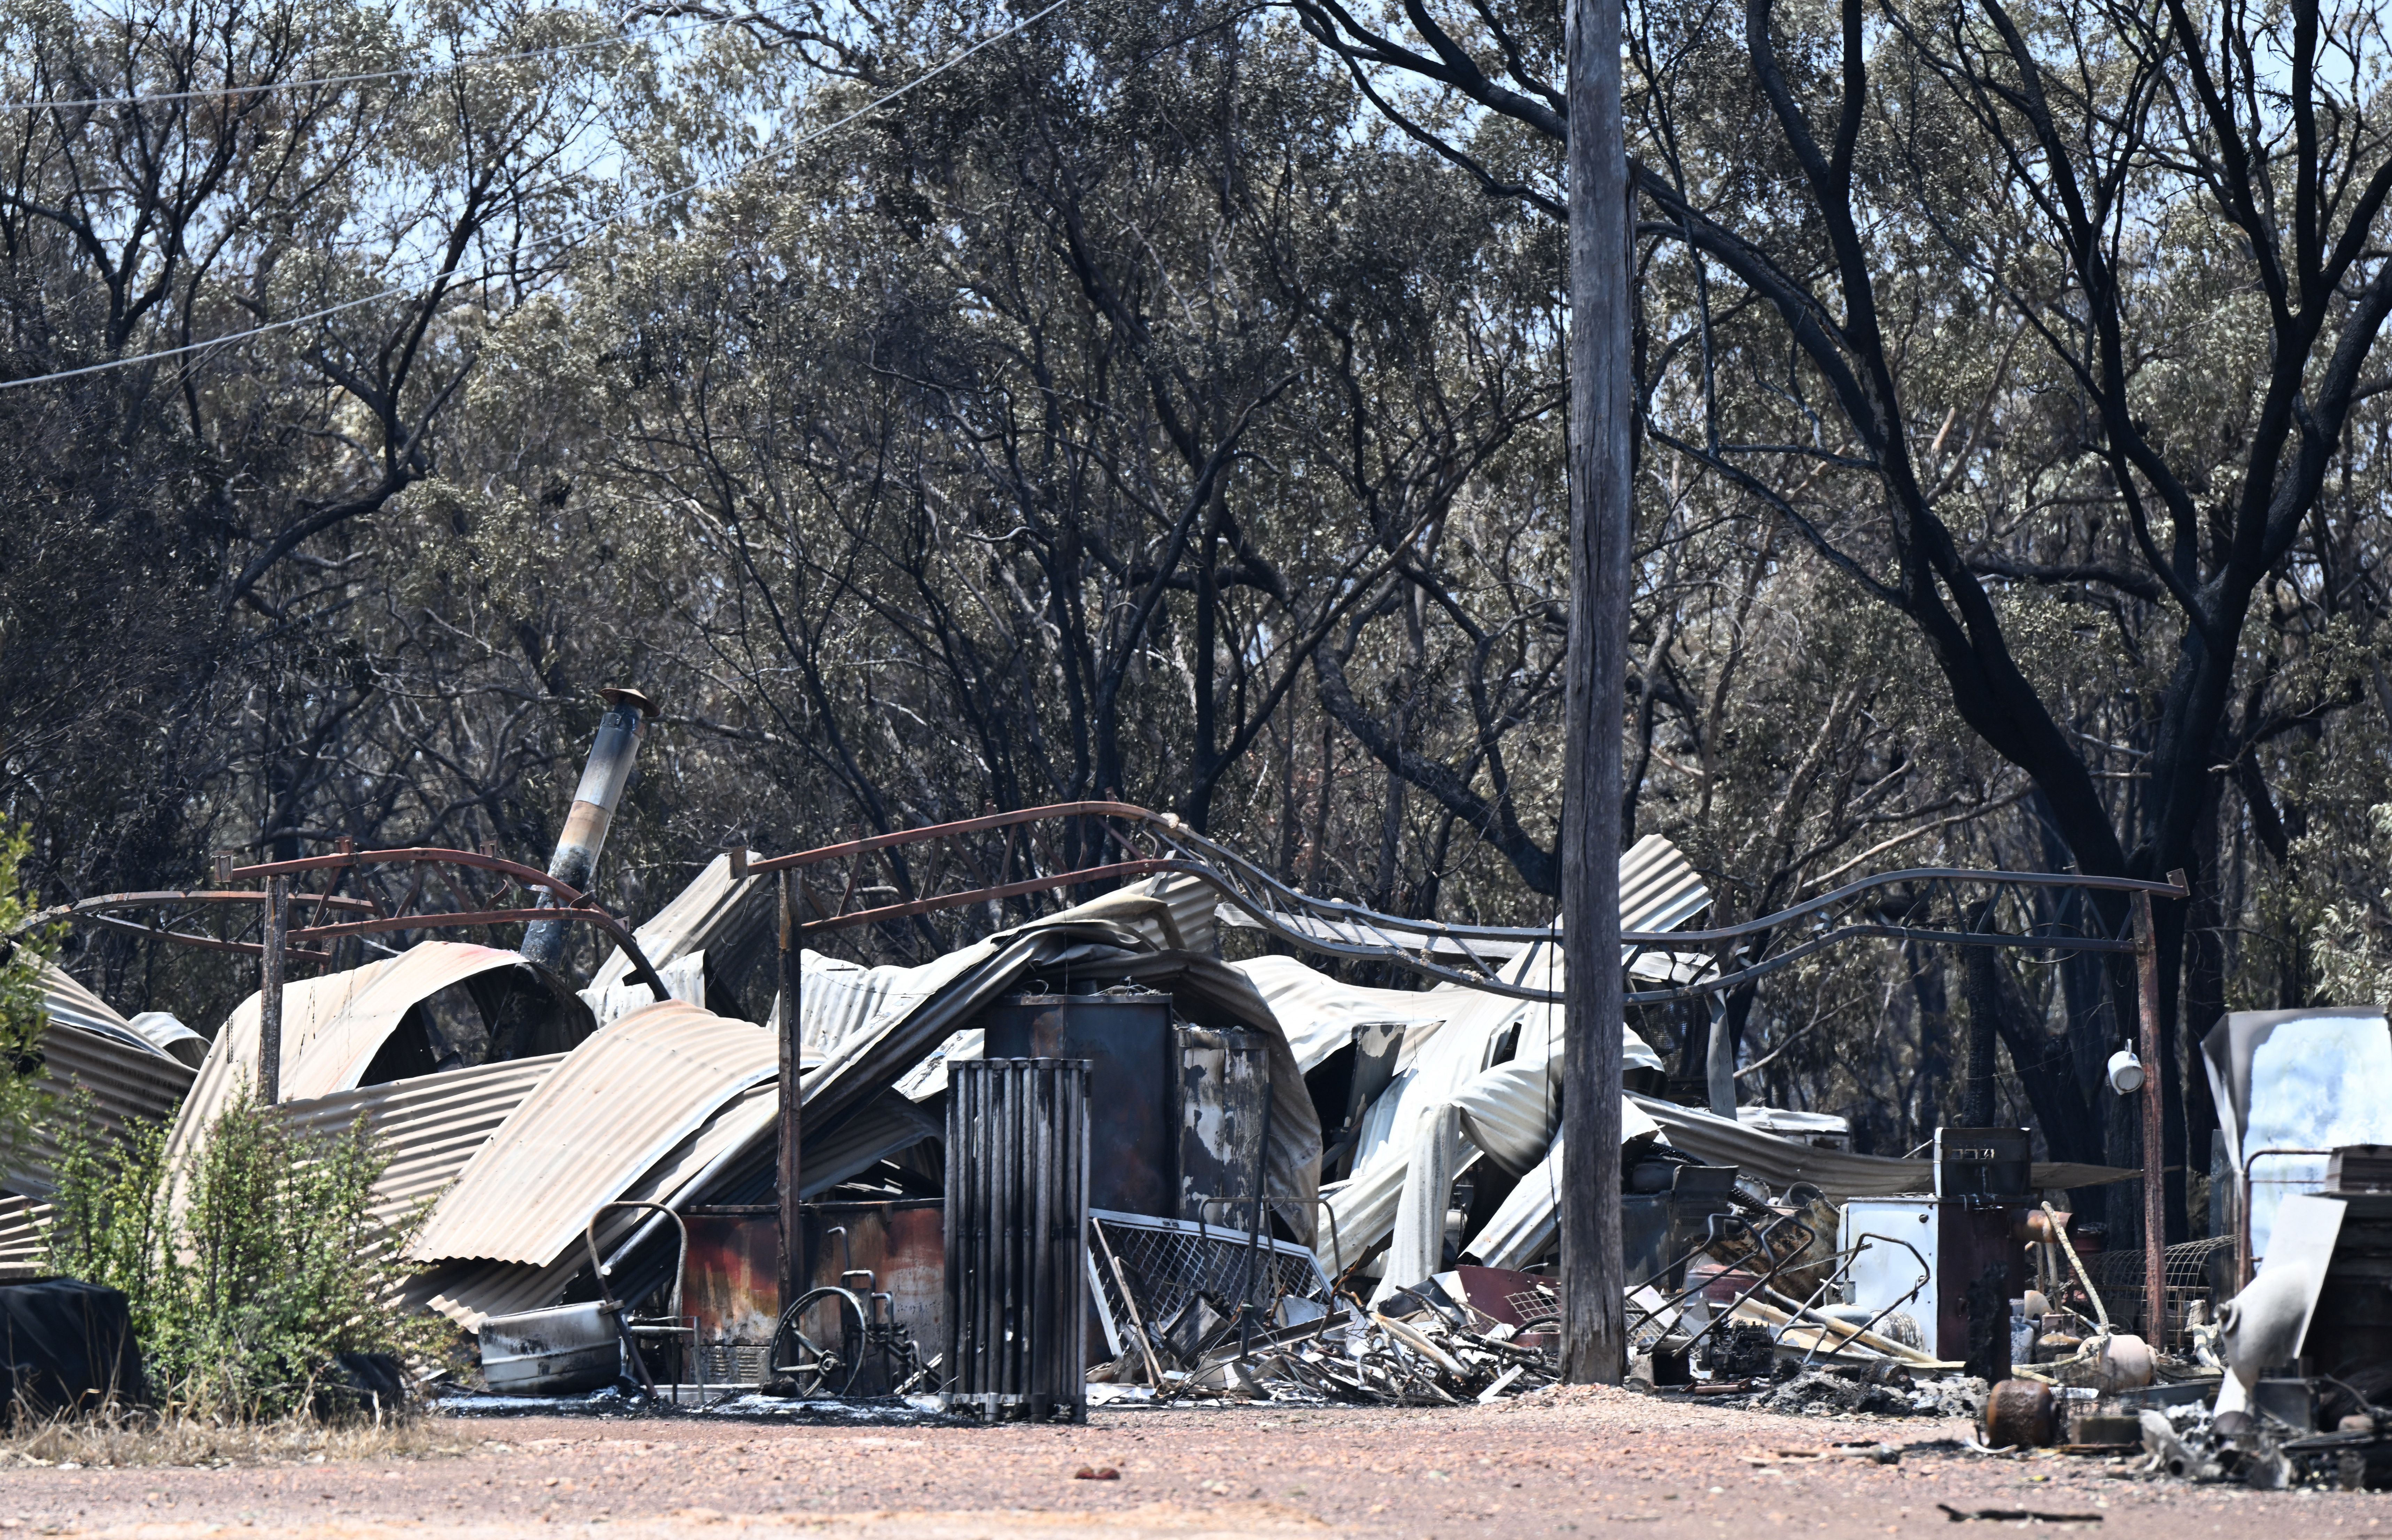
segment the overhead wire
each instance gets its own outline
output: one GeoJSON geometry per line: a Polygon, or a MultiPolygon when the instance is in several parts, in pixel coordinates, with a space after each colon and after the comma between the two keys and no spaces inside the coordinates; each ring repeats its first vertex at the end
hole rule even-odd
{"type": "Polygon", "coordinates": [[[358,84],[466,71],[504,64],[630,45],[740,22],[792,7],[799,0],[774,0],[752,7],[743,16],[708,17],[680,26],[665,27],[535,49],[488,55],[393,70],[223,85],[186,91],[76,98],[35,98],[0,102],[0,112],[161,104],[218,97],[270,95],[317,86],[358,84]]]}
{"type": "MultiPolygon", "coordinates": [[[[582,220],[578,225],[526,243],[523,250],[551,248],[617,223],[627,214],[712,188],[779,155],[793,152],[833,134],[908,94],[980,52],[1009,39],[1069,4],[1072,0],[1053,0],[1044,8],[969,47],[830,123],[742,162],[712,176],[627,203],[604,216],[582,220]]],[[[392,298],[416,293],[439,278],[435,278],[411,281],[285,319],[190,343],[20,379],[0,381],[0,391],[52,382],[210,350],[309,323],[392,298]]],[[[474,276],[457,278],[457,287],[467,287],[499,276],[500,269],[486,268],[474,276]]]]}

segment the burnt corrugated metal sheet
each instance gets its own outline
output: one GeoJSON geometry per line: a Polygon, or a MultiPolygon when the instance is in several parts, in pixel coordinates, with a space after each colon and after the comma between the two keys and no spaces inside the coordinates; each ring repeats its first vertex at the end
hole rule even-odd
{"type": "MultiPolygon", "coordinates": [[[[1557,1238],[1558,1193],[1562,1179],[1565,1144],[1556,1132],[1541,1159],[1526,1173],[1479,1232],[1463,1242],[1463,1254],[1490,1267],[1509,1269],[1525,1268],[1543,1254],[1557,1238]]],[[[1658,1126],[1631,1097],[1622,1096],[1622,1145],[1657,1132],[1658,1126]]]]}
{"type": "Polygon", "coordinates": [[[1621,929],[1628,932],[1655,932],[1674,929],[1709,907],[1711,899],[1703,879],[1670,841],[1656,834],[1638,840],[1621,858],[1619,874],[1621,929]]]}
{"type": "MultiPolygon", "coordinates": [[[[1336,1216],[1335,1237],[1349,1260],[1367,1251],[1392,1227],[1406,1170],[1420,1138],[1420,1121],[1436,1108],[1471,1096],[1466,1128],[1481,1128],[1514,1159],[1525,1164],[1558,1127],[1558,1104],[1547,1078],[1562,1049],[1562,1006],[1457,989],[1459,999],[1449,1019],[1417,1044],[1408,1036],[1400,1072],[1364,1115],[1352,1178],[1326,1195],[1336,1216]]],[[[1558,991],[1564,981],[1558,938],[1533,947],[1502,968],[1508,982],[1528,982],[1558,991]]],[[[1622,1024],[1623,1062],[1630,1066],[1659,1067],[1655,1051],[1622,1024]]],[[[1464,1158],[1481,1148],[1472,1133],[1464,1133],[1464,1158]]],[[[1323,1252],[1323,1266],[1333,1275],[1335,1259],[1323,1252]]],[[[1315,1241],[1329,1237],[1325,1226],[1315,1241]]]]}
{"type": "MultiPolygon", "coordinates": [[[[769,1163],[773,1132],[777,1121],[777,1085],[770,1079],[737,1094],[713,1112],[693,1133],[623,1186],[590,1199],[576,1221],[568,1244],[546,1263],[473,1259],[435,1263],[402,1292],[407,1301],[442,1313],[468,1330],[477,1330],[484,1316],[540,1308],[555,1303],[567,1285],[588,1264],[582,1233],[600,1204],[619,1199],[656,1201],[678,1208],[697,1200],[728,1171],[757,1151],[769,1163]]],[[[602,1219],[596,1234],[602,1253],[608,1258],[653,1216],[621,1210],[602,1219]]]]}
{"type": "Polygon", "coordinates": [[[95,993],[54,964],[45,964],[42,972],[46,1011],[52,1021],[67,1023],[101,1036],[119,1040],[136,1051],[148,1050],[195,1068],[207,1041],[163,1012],[148,1012],[131,1019],[124,1016],[95,993]]]}
{"type": "MultiPolygon", "coordinates": [[[[801,1043],[808,1062],[826,1057],[849,1042],[875,1037],[916,1010],[996,950],[991,941],[981,941],[917,966],[864,966],[808,951],[801,953],[801,1043]]],[[[780,1004],[776,998],[771,1025],[777,1030],[780,1004]]]]}
{"type": "MultiPolygon", "coordinates": [[[[769,876],[732,877],[727,853],[712,859],[687,886],[633,934],[641,951],[662,974],[672,962],[703,952],[705,972],[736,1001],[735,1012],[764,1012],[776,984],[771,961],[777,943],[774,885],[769,876]]],[[[589,994],[604,995],[630,980],[630,962],[620,949],[614,949],[592,978],[589,994]]],[[[722,1012],[730,1002],[697,994],[686,995],[667,977],[672,994],[722,1012]]]]}
{"type": "Polygon", "coordinates": [[[445,1191],[517,1106],[563,1063],[566,1055],[557,1055],[457,1069],[282,1104],[280,1111],[286,1123],[322,1137],[345,1133],[361,1115],[389,1160],[375,1186],[373,1216],[385,1229],[407,1222],[425,1201],[445,1191]]]}
{"type": "MultiPolygon", "coordinates": [[[[1170,925],[1167,933],[1158,923],[1149,936],[1159,950],[1179,950],[1217,957],[1220,950],[1216,917],[1217,891],[1209,884],[1190,874],[1165,873],[1139,881],[1121,890],[1121,894],[1158,899],[1169,915],[1170,925]]],[[[1127,921],[1142,930],[1149,928],[1138,918],[1127,921]]]]}
{"type": "Polygon", "coordinates": [[[191,1068],[135,1034],[112,1010],[55,969],[46,992],[54,1006],[39,1044],[43,1066],[39,1083],[60,1101],[57,1115],[37,1119],[6,1161],[4,1181],[9,1190],[39,1197],[50,1196],[71,1099],[78,1090],[90,1093],[95,1136],[105,1144],[123,1137],[128,1123],[136,1119],[162,1123],[174,1117],[194,1081],[191,1068]]]}
{"type": "MultiPolygon", "coordinates": [[[[320,977],[292,980],[284,989],[280,1084],[284,1100],[306,1100],[352,1089],[410,1008],[444,989],[491,971],[525,965],[519,952],[465,943],[428,940],[391,958],[320,977]]],[[[261,998],[253,992],[227,1019],[202,1065],[176,1137],[180,1144],[191,1128],[213,1120],[239,1083],[253,1083],[257,1070],[261,998]]]]}
{"type": "Polygon", "coordinates": [[[771,1035],[754,1024],[721,1017],[683,1003],[668,1001],[629,1014],[582,1042],[473,1158],[410,1248],[408,1255],[420,1262],[471,1258],[546,1265],[575,1241],[595,1206],[619,1195],[734,1097],[777,1074],[777,1048],[771,1035]]]}
{"type": "MultiPolygon", "coordinates": [[[[281,1086],[285,1101],[307,1101],[354,1089],[382,1046],[413,1006],[442,990],[497,970],[527,966],[518,952],[452,941],[425,941],[398,955],[354,970],[290,983],[285,988],[281,1086]]],[[[176,1119],[168,1143],[167,1164],[177,1210],[184,1198],[184,1174],[203,1130],[212,1125],[240,1086],[254,1084],[259,1049],[259,997],[254,994],[238,1007],[220,1030],[176,1119]]]]}
{"type": "Polygon", "coordinates": [[[0,1193],[0,1281],[41,1275],[43,1249],[42,1227],[51,1211],[49,1205],[15,1193],[0,1193]]]}
{"type": "MultiPolygon", "coordinates": [[[[635,1010],[655,1003],[654,991],[642,980],[626,977],[603,985],[596,985],[579,991],[580,998],[591,1007],[596,1026],[603,1027],[635,1010]]],[[[669,998],[707,1007],[706,953],[700,950],[655,965],[656,976],[665,985],[669,998]]]]}
{"type": "MultiPolygon", "coordinates": [[[[1620,858],[1621,928],[1633,933],[1673,929],[1710,906],[1708,886],[1670,840],[1660,835],[1646,835],[1620,858]]],[[[1394,916],[1374,921],[1341,920],[1292,912],[1275,916],[1280,925],[1324,941],[1365,945],[1392,945],[1450,958],[1475,957],[1499,962],[1512,961],[1536,942],[1515,938],[1450,937],[1394,916]]],[[[1677,965],[1658,955],[1636,959],[1635,971],[1642,975],[1660,970],[1683,972],[1709,962],[1703,954],[1696,954],[1677,965]]],[[[1241,928],[1263,928],[1261,921],[1236,905],[1222,903],[1216,909],[1218,922],[1241,928]]]]}
{"type": "Polygon", "coordinates": [[[1400,1022],[1406,1024],[1409,1042],[1424,1028],[1433,1029],[1471,993],[1448,985],[1426,990],[1403,990],[1346,984],[1292,957],[1267,956],[1231,964],[1246,975],[1280,1022],[1301,1067],[1308,1072],[1352,1041],[1354,1029],[1367,1023],[1400,1022]]]}
{"type": "MultiPolygon", "coordinates": [[[[1388,990],[1345,984],[1293,957],[1270,956],[1237,964],[1268,1002],[1304,1068],[1309,1070],[1351,1041],[1353,1029],[1365,1023],[1401,1022],[1407,1025],[1404,1063],[1417,1063],[1431,1041],[1453,1023],[1476,1041],[1523,1023],[1539,1032],[1558,1030],[1557,1006],[1514,1000],[1446,983],[1426,990],[1388,990]]],[[[1621,927],[1628,932],[1671,929],[1709,906],[1710,897],[1701,879],[1672,844],[1659,835],[1648,835],[1633,847],[1621,860],[1621,927]]],[[[1554,942],[1532,941],[1511,954],[1499,975],[1506,980],[1559,991],[1563,966],[1557,936],[1554,942]]],[[[1629,1031],[1622,1043],[1630,1065],[1659,1063],[1647,1045],[1629,1031]]]]}
{"type": "Polygon", "coordinates": [[[1640,1105],[1671,1145],[1716,1164],[1735,1164],[1775,1191],[1806,1181],[1832,1197],[1885,1196],[1930,1190],[1933,1173],[1932,1161],[1890,1158],[1820,1148],[1754,1129],[1710,1112],[1641,1097],[1640,1105]]]}
{"type": "Polygon", "coordinates": [[[1559,1118],[1558,1056],[1549,1059],[1523,1057],[1491,1067],[1463,1084],[1451,1100],[1461,1112],[1462,1126],[1471,1141],[1513,1175],[1523,1172],[1540,1159],[1554,1133],[1559,1118]]]}

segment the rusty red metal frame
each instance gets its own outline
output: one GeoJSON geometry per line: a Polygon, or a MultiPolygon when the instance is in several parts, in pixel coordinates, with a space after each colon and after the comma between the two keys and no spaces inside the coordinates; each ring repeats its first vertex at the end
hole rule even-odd
{"type": "MultiPolygon", "coordinates": [[[[846,928],[1086,884],[1170,872],[1198,877],[1273,936],[1308,951],[1358,961],[1391,963],[1432,979],[1528,1000],[1558,1002],[1560,991],[1509,982],[1501,976],[1501,962],[1523,945],[1552,944],[1556,933],[1551,927],[1481,925],[1398,917],[1297,890],[1238,852],[1187,829],[1176,818],[1124,802],[1093,800],[1043,806],[889,833],[761,860],[733,851],[734,875],[789,873],[857,856],[1043,822],[1095,820],[1123,861],[850,912],[844,907],[856,889],[853,870],[829,914],[799,925],[803,932],[846,928]],[[1460,955],[1467,965],[1450,965],[1433,955],[1439,947],[1460,955]]],[[[1629,953],[1711,953],[1716,961],[1707,975],[1666,988],[1632,991],[1630,1003],[1655,1003],[1712,994],[1749,982],[1837,941],[1874,938],[2048,951],[2135,951],[2133,938],[2091,925],[2031,924],[2024,933],[1913,922],[1934,912],[1966,912],[1956,898],[1963,886],[2021,897],[2039,888],[2180,899],[2187,895],[2181,881],[1921,867],[1860,879],[1776,913],[1714,929],[1622,934],[1629,953]]],[[[1010,861],[1019,845],[1008,832],[1005,858],[1010,861]]]]}
{"type": "MultiPolygon", "coordinates": [[[[670,994],[627,926],[578,890],[537,869],[482,852],[420,847],[387,850],[348,851],[235,869],[222,875],[265,879],[372,864],[453,865],[494,872],[517,886],[552,893],[557,906],[390,914],[374,899],[323,893],[292,893],[289,901],[293,913],[309,910],[318,920],[328,911],[365,914],[368,918],[296,925],[287,933],[284,955],[330,963],[330,950],[290,943],[333,940],[341,937],[418,929],[448,929],[563,919],[597,925],[622,948],[634,975],[660,1001],[670,994]]],[[[42,911],[19,928],[20,933],[53,923],[90,923],[194,948],[263,956],[264,943],[209,936],[119,918],[112,911],[191,905],[264,904],[267,896],[263,886],[255,889],[161,890],[105,895],[42,911]]]]}
{"type": "MultiPolygon", "coordinates": [[[[669,990],[639,947],[630,928],[575,888],[536,868],[486,853],[441,848],[417,848],[343,852],[233,869],[229,876],[265,879],[347,867],[405,864],[458,866],[494,872],[518,886],[544,890],[554,897],[554,905],[456,912],[388,915],[368,920],[296,927],[289,933],[292,939],[330,939],[344,936],[411,929],[440,929],[569,919],[597,925],[621,947],[635,977],[658,1002],[670,998],[669,990]]],[[[293,895],[294,908],[303,896],[293,895]]]]}
{"type": "Polygon", "coordinates": [[[838,914],[802,923],[799,928],[807,932],[833,930],[886,921],[1102,880],[1124,879],[1167,872],[1192,871],[1188,862],[1166,859],[1141,859],[1034,878],[949,895],[838,914]]]}
{"type": "MultiPolygon", "coordinates": [[[[200,934],[153,923],[145,924],[118,917],[112,911],[207,905],[262,904],[266,895],[260,889],[212,889],[208,890],[150,890],[103,895],[47,909],[31,917],[19,932],[58,923],[91,924],[197,949],[221,951],[254,956],[262,954],[263,943],[200,934]]],[[[380,913],[380,905],[371,899],[326,894],[294,895],[294,902],[312,902],[319,912],[325,909],[380,913]]],[[[313,961],[331,961],[330,951],[309,948],[286,948],[287,953],[313,961]]]]}

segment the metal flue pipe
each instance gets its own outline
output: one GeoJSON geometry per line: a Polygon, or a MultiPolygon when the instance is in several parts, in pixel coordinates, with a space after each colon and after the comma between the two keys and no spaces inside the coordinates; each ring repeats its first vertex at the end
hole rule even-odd
{"type": "MultiPolygon", "coordinates": [[[[648,719],[656,714],[655,705],[638,691],[612,688],[600,692],[609,706],[600,725],[547,873],[575,889],[587,891],[616,809],[636,761],[638,746],[648,719]]],[[[552,970],[559,964],[566,941],[566,925],[559,920],[528,924],[521,951],[527,959],[552,970]]],[[[543,891],[539,907],[554,907],[554,897],[543,891]]]]}

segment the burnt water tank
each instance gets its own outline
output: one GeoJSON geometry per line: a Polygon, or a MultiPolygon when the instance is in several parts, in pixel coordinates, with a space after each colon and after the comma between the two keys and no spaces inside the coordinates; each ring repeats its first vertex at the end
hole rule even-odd
{"type": "Polygon", "coordinates": [[[1176,1167],[1180,1131],[1176,1055],[1168,993],[1118,990],[1096,994],[1020,994],[1001,998],[983,1013],[984,1056],[991,1058],[1060,1058],[1088,1060],[1089,1207],[1175,1219],[1179,1209],[1176,1167]]]}

